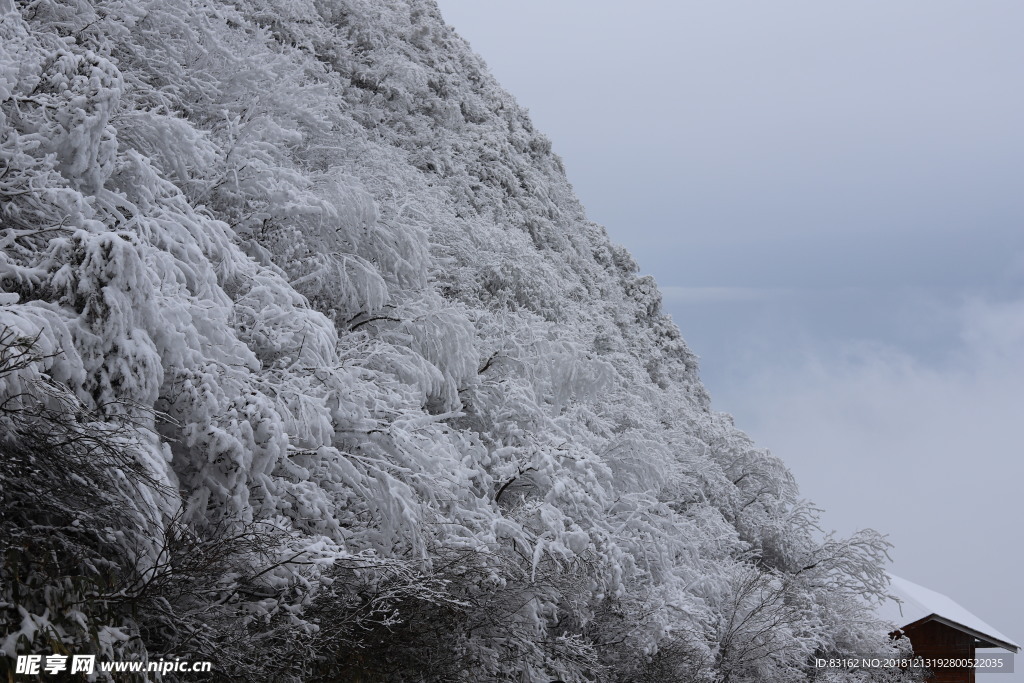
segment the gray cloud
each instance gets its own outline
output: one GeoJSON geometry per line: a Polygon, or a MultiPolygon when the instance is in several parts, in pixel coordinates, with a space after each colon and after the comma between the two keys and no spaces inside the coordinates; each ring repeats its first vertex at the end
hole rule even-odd
{"type": "Polygon", "coordinates": [[[768,364],[752,367],[746,382],[727,397],[738,420],[756,440],[783,457],[794,472],[804,494],[827,507],[825,522],[845,532],[868,525],[888,533],[896,546],[894,558],[898,572],[951,595],[1007,633],[1024,633],[1023,606],[1015,587],[1023,552],[1018,520],[1024,519],[1024,505],[1020,493],[1024,479],[1020,426],[1024,368],[1024,299],[999,302],[969,298],[954,311],[958,339],[943,363],[929,363],[887,343],[860,341],[805,347],[802,361],[782,368],[768,364]]]}

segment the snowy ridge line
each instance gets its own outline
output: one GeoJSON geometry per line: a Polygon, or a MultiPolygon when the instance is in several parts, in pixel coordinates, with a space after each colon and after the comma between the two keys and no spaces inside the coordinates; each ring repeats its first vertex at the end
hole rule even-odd
{"type": "Polygon", "coordinates": [[[584,214],[549,143],[427,0],[234,0],[20,0],[0,14],[0,500],[0,634],[7,657],[69,653],[122,661],[156,661],[174,654],[213,663],[215,680],[516,681],[810,680],[814,655],[890,648],[871,605],[886,592],[885,539],[869,530],[844,540],[824,534],[785,466],[711,409],[693,355],[665,314],[656,284],[584,214]]]}

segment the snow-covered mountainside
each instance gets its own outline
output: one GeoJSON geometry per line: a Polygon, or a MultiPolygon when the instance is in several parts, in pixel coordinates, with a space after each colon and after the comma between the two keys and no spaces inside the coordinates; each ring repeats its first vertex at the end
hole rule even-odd
{"type": "Polygon", "coordinates": [[[867,607],[885,589],[884,540],[868,531],[846,540],[821,535],[785,466],[711,410],[689,349],[662,310],[656,284],[584,214],[547,140],[427,0],[0,0],[0,545],[0,646],[7,654],[94,653],[104,660],[171,658],[213,661],[217,680],[450,681],[798,681],[812,677],[811,656],[846,651],[881,653],[888,645],[867,607]]]}

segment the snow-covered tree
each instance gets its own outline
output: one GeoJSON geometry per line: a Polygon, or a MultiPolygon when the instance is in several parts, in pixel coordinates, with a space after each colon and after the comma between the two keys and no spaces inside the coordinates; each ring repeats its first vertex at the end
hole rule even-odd
{"type": "Polygon", "coordinates": [[[0,546],[0,642],[6,654],[85,651],[114,659],[180,656],[214,662],[219,678],[235,680],[693,681],[806,680],[813,654],[889,646],[871,616],[870,601],[883,593],[885,541],[869,531],[845,540],[823,535],[782,461],[751,444],[726,416],[711,412],[692,354],[662,307],[656,284],[584,214],[549,143],[427,0],[380,3],[361,0],[10,0],[0,3],[0,546]]]}

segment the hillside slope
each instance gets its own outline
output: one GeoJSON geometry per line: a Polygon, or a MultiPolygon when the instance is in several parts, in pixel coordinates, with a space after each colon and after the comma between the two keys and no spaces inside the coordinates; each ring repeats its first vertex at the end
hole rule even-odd
{"type": "Polygon", "coordinates": [[[813,654],[887,648],[867,605],[885,589],[884,540],[869,531],[847,540],[821,536],[786,467],[711,410],[691,352],[661,308],[657,287],[581,208],[548,141],[427,0],[375,3],[368,0],[33,0],[0,4],[0,401],[3,566],[0,570],[0,644],[9,655],[58,651],[154,660],[173,655],[213,662],[219,677],[232,680],[475,681],[805,680],[813,654]]]}

